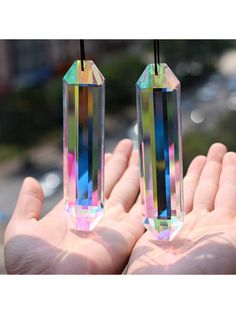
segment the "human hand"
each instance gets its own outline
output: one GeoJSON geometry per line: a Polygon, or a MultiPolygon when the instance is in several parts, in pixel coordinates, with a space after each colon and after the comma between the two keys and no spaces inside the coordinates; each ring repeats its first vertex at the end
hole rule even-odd
{"type": "Polygon", "coordinates": [[[105,194],[107,199],[104,216],[93,231],[89,233],[70,229],[64,208],[64,202],[62,201],[44,217],[40,219],[43,202],[43,194],[39,183],[34,178],[28,178],[24,181],[14,213],[6,229],[4,242],[5,250],[5,266],[8,273],[38,274],[42,273],[61,274],[84,274],[121,273],[127,263],[130,254],[136,242],[144,231],[140,218],[140,206],[135,203],[139,190],[138,163],[138,152],[132,152],[132,141],[123,139],[116,147],[113,154],[106,154],[105,179],[105,194]]]}
{"type": "Polygon", "coordinates": [[[221,144],[213,144],[209,150],[207,157],[203,156],[199,156],[194,159],[189,167],[187,174],[184,180],[184,197],[185,211],[186,215],[184,224],[181,230],[172,242],[160,242],[154,241],[151,233],[147,231],[137,242],[129,260],[128,269],[128,274],[217,274],[236,273],[236,160],[236,153],[230,152],[226,153],[226,148],[221,144]]]}

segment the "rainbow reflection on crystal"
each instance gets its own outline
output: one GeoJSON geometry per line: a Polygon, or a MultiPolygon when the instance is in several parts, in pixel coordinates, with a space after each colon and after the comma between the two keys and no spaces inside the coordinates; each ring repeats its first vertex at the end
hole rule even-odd
{"type": "Polygon", "coordinates": [[[182,161],[182,146],[181,127],[180,104],[180,83],[170,69],[166,64],[158,64],[158,75],[155,75],[155,71],[154,64],[149,64],[144,71],[136,84],[139,143],[140,167],[141,177],[140,181],[141,199],[143,207],[144,223],[145,227],[153,233],[155,239],[160,240],[172,240],[183,224],[182,161]]]}
{"type": "Polygon", "coordinates": [[[84,72],[81,68],[81,61],[77,60],[73,64],[63,78],[63,117],[64,125],[63,129],[64,145],[64,158],[63,162],[64,170],[64,196],[66,204],[66,210],[72,219],[76,229],[85,231],[89,231],[93,229],[103,213],[104,168],[104,122],[105,92],[105,79],[96,66],[92,61],[84,61],[84,72]]]}

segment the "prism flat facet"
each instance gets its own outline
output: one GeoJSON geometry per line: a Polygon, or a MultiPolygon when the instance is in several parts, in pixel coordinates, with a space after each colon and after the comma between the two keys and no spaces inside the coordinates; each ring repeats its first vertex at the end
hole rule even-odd
{"type": "Polygon", "coordinates": [[[77,60],[73,64],[63,78],[63,93],[64,147],[64,195],[66,206],[66,210],[71,218],[76,229],[85,231],[89,231],[93,229],[103,214],[104,166],[104,117],[105,95],[105,79],[96,66],[92,61],[83,61],[83,71],[81,67],[81,61],[77,60]]]}
{"type": "Polygon", "coordinates": [[[157,65],[158,69],[158,75],[156,75],[154,64],[149,64],[144,71],[136,84],[137,100],[139,146],[141,181],[140,185],[145,227],[152,232],[155,239],[160,240],[170,240],[174,237],[181,227],[183,223],[183,219],[182,166],[182,146],[181,127],[180,104],[180,83],[170,69],[166,64],[161,63],[157,65]]]}

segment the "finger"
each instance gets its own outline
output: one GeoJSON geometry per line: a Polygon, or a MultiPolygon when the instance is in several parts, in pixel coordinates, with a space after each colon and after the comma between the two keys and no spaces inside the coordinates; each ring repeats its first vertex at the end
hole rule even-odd
{"type": "Polygon", "coordinates": [[[142,236],[145,231],[145,228],[143,224],[142,217],[142,207],[141,202],[139,197],[131,209],[126,217],[126,218],[119,222],[118,227],[122,229],[122,234],[126,239],[130,239],[130,235],[132,235],[130,242],[131,248],[132,249],[135,244],[140,237],[142,236]]]}
{"type": "Polygon", "coordinates": [[[236,153],[232,152],[227,152],[229,153],[226,153],[223,159],[222,165],[222,169],[220,177],[219,186],[215,201],[215,208],[218,210],[227,209],[228,213],[232,213],[234,216],[236,213],[236,153]]]}
{"type": "MultiPolygon", "coordinates": [[[[129,212],[129,216],[134,216],[139,220],[143,227],[143,212],[144,214],[143,208],[144,210],[143,206],[144,206],[141,201],[141,195],[139,194],[137,199],[134,205],[130,210],[129,212]]],[[[145,229],[144,226],[143,228],[145,229]]]]}
{"type": "Polygon", "coordinates": [[[117,207],[117,205],[120,205],[121,210],[123,209],[125,211],[129,211],[129,210],[136,200],[139,192],[139,180],[138,157],[138,152],[134,151],[131,156],[130,159],[128,168],[126,170],[121,178],[118,182],[113,189],[107,202],[107,208],[117,207]]]}
{"type": "Polygon", "coordinates": [[[133,150],[128,163],[128,166],[133,165],[138,166],[139,159],[139,155],[138,150],[134,149],[136,150],[133,150]]]}
{"type": "Polygon", "coordinates": [[[41,186],[38,181],[34,180],[36,179],[29,177],[24,180],[18,199],[13,215],[13,219],[18,219],[29,220],[33,218],[34,218],[38,220],[39,219],[42,208],[43,200],[44,199],[43,192],[41,186]]]}
{"type": "Polygon", "coordinates": [[[113,188],[120,178],[124,172],[127,166],[132,150],[133,145],[131,140],[127,139],[123,139],[125,140],[120,141],[116,147],[114,151],[112,156],[109,161],[106,165],[105,170],[105,197],[108,198],[113,188]]]}
{"type": "Polygon", "coordinates": [[[227,150],[223,144],[217,143],[211,146],[208,152],[207,159],[206,163],[202,171],[194,197],[193,206],[193,210],[203,210],[212,211],[214,207],[215,196],[218,189],[219,179],[221,171],[223,158],[227,150]]]}
{"type": "Polygon", "coordinates": [[[105,164],[107,164],[111,158],[112,157],[112,153],[106,153],[105,156],[105,164]]]}
{"type": "Polygon", "coordinates": [[[183,185],[184,189],[184,208],[185,214],[188,214],[191,210],[192,212],[193,204],[193,200],[196,188],[199,181],[200,176],[204,167],[206,163],[206,156],[196,156],[198,157],[194,158],[189,167],[186,176],[185,176],[183,185]]]}

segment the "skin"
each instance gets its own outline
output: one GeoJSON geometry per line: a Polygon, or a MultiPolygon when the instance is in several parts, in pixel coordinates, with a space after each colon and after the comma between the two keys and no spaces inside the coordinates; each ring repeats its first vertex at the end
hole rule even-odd
{"type": "Polygon", "coordinates": [[[106,155],[106,178],[105,193],[107,198],[105,215],[93,232],[87,233],[74,230],[63,209],[63,202],[59,203],[56,207],[43,218],[39,218],[42,207],[43,199],[42,191],[38,182],[31,178],[26,179],[22,187],[16,207],[5,234],[5,265],[8,273],[35,273],[82,274],[121,273],[129,259],[127,271],[130,274],[195,274],[236,273],[236,268],[236,205],[236,154],[231,152],[226,153],[226,147],[221,144],[215,144],[210,148],[207,156],[198,156],[191,163],[184,181],[185,211],[186,215],[184,224],[181,230],[172,242],[166,242],[154,241],[150,232],[144,232],[141,220],[141,205],[138,196],[139,190],[139,178],[137,162],[138,157],[136,151],[131,154],[132,146],[130,140],[124,140],[118,144],[113,154],[106,155]]]}
{"type": "Polygon", "coordinates": [[[184,181],[185,211],[186,215],[184,225],[172,242],[160,242],[154,241],[150,232],[146,232],[137,242],[132,252],[128,265],[128,274],[231,274],[236,273],[236,160],[236,153],[230,152],[226,153],[226,146],[216,143],[210,147],[207,157],[199,156],[192,161],[184,181]]]}
{"type": "Polygon", "coordinates": [[[117,146],[112,154],[106,154],[105,193],[107,199],[104,216],[93,231],[89,233],[75,230],[64,209],[64,201],[60,202],[44,217],[39,219],[43,204],[43,194],[39,183],[34,178],[28,178],[24,181],[15,210],[6,230],[4,242],[5,246],[5,266],[8,273],[13,274],[19,273],[24,274],[100,274],[121,273],[125,267],[131,252],[136,242],[144,231],[140,218],[140,207],[136,202],[139,191],[138,166],[138,152],[132,152],[132,141],[123,139],[117,146]]]}

